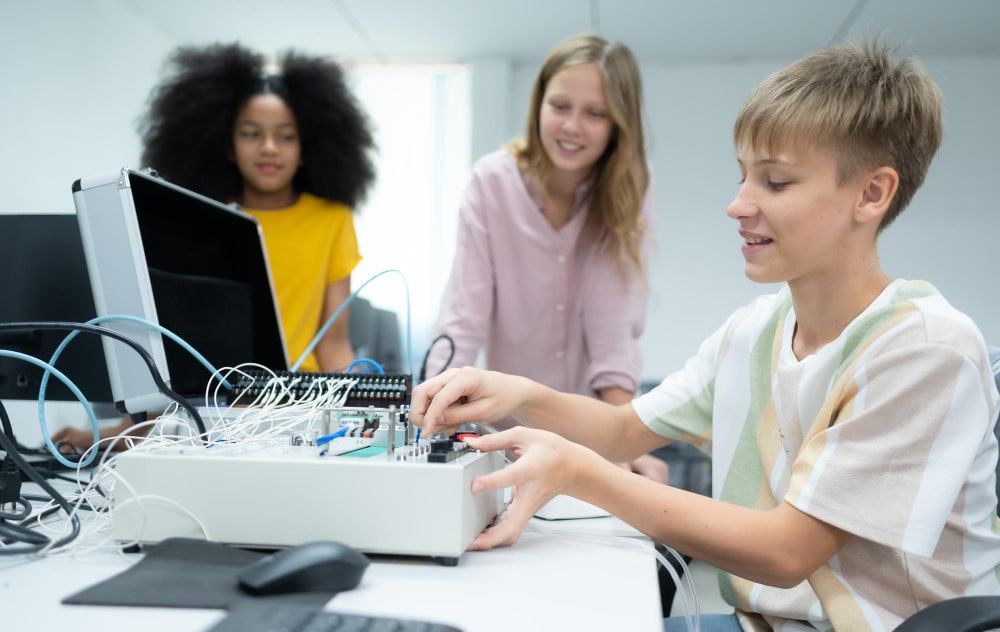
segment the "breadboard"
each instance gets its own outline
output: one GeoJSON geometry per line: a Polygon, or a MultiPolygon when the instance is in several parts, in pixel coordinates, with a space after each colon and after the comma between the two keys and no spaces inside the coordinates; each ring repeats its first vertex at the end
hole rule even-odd
{"type": "Polygon", "coordinates": [[[322,455],[316,446],[252,444],[175,445],[126,452],[118,456],[115,468],[120,479],[113,489],[112,527],[114,540],[123,543],[154,543],[170,537],[192,537],[248,547],[281,548],[316,540],[335,540],[369,553],[436,557],[446,564],[455,564],[477,534],[495,519],[503,504],[500,491],[473,494],[471,488],[473,479],[503,467],[502,454],[466,450],[446,462],[429,462],[419,446],[405,446],[388,453],[384,449],[368,448],[338,456],[322,455]]]}

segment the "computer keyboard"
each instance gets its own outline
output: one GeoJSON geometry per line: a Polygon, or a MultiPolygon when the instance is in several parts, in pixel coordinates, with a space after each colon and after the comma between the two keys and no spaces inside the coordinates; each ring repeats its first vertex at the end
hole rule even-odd
{"type": "Polygon", "coordinates": [[[293,628],[294,632],[462,632],[457,628],[444,624],[432,622],[384,617],[377,617],[329,612],[320,612],[312,615],[299,627],[293,628]]]}
{"type": "Polygon", "coordinates": [[[321,610],[316,607],[290,603],[274,604],[267,608],[236,608],[209,632],[463,632],[460,628],[440,623],[391,617],[339,613],[321,610]]]}

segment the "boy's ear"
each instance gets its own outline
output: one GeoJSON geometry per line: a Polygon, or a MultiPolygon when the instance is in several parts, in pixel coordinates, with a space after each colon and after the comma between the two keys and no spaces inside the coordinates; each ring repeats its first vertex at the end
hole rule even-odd
{"type": "Polygon", "coordinates": [[[899,176],[894,168],[887,166],[882,166],[871,171],[862,179],[863,188],[861,197],[856,212],[857,219],[862,222],[875,221],[880,222],[894,197],[899,185],[899,176]]]}

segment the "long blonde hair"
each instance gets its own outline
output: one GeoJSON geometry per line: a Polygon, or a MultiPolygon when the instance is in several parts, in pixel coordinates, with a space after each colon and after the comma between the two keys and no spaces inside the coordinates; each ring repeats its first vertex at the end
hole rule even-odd
{"type": "Polygon", "coordinates": [[[641,214],[643,198],[650,181],[643,136],[642,87],[638,64],[631,50],[622,44],[591,35],[579,35],[565,40],[554,47],[541,67],[532,90],[524,140],[513,145],[512,150],[520,165],[534,177],[543,196],[547,196],[547,183],[552,170],[552,164],[542,146],[539,130],[541,109],[548,83],[555,74],[566,67],[590,64],[595,64],[603,75],[605,94],[613,127],[608,146],[595,164],[590,217],[591,234],[598,239],[607,234],[618,264],[622,265],[622,255],[638,272],[643,280],[642,243],[648,233],[641,214]]]}

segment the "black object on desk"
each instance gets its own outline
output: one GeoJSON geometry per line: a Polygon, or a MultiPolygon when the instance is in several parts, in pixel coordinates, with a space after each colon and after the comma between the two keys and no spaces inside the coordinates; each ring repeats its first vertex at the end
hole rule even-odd
{"type": "Polygon", "coordinates": [[[260,595],[317,591],[334,592],[353,589],[357,586],[369,564],[369,560],[361,553],[341,543],[329,541],[317,541],[302,544],[283,550],[259,560],[240,573],[238,579],[241,588],[251,594],[260,595]]]}
{"type": "Polygon", "coordinates": [[[458,628],[440,623],[391,617],[348,614],[317,610],[308,606],[286,603],[270,605],[253,602],[243,602],[230,612],[227,617],[207,632],[463,632],[458,628]]]}
{"type": "MultiPolygon", "coordinates": [[[[0,259],[4,272],[0,277],[0,323],[49,321],[84,322],[97,316],[77,220],[74,214],[0,214],[0,259]]],[[[110,412],[113,399],[100,337],[83,334],[67,345],[56,363],[56,368],[69,377],[90,402],[106,404],[110,412]]],[[[19,359],[0,357],[0,400],[37,400],[44,369],[19,359]]],[[[0,332],[0,348],[19,352],[47,362],[69,332],[40,329],[0,332]]],[[[46,400],[77,401],[76,397],[60,380],[50,377],[45,394],[46,400]]]]}
{"type": "Polygon", "coordinates": [[[239,578],[262,560],[267,554],[197,539],[169,538],[150,548],[143,559],[124,572],[64,599],[63,604],[82,605],[168,607],[228,609],[229,614],[209,632],[462,632],[459,628],[439,623],[398,618],[324,612],[321,607],[339,591],[333,590],[253,596],[241,590],[239,578]]]}
{"type": "Polygon", "coordinates": [[[240,590],[237,578],[240,573],[263,557],[264,553],[235,548],[223,544],[188,538],[169,538],[150,548],[143,559],[124,572],[64,599],[63,604],[77,605],[132,606],[229,609],[243,600],[273,600],[290,601],[320,609],[337,591],[308,592],[270,597],[253,597],[240,590]]]}

